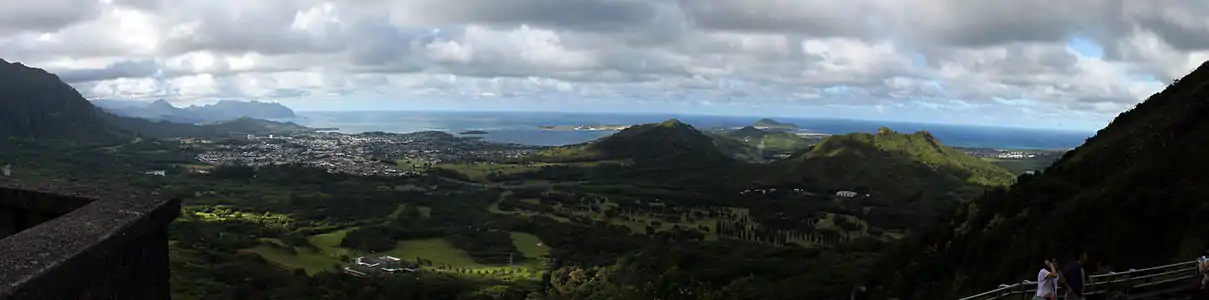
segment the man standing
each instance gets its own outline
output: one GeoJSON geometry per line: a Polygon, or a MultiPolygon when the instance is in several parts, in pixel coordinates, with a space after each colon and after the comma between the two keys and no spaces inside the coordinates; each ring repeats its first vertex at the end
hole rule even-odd
{"type": "Polygon", "coordinates": [[[1061,270],[1061,278],[1066,289],[1066,300],[1085,300],[1085,282],[1086,278],[1083,266],[1088,261],[1088,254],[1084,251],[1077,251],[1075,260],[1069,263],[1061,270]]]}

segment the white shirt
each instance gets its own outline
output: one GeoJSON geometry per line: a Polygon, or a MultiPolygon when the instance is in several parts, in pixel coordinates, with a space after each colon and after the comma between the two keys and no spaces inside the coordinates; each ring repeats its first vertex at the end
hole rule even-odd
{"type": "Polygon", "coordinates": [[[1056,295],[1055,290],[1057,282],[1057,277],[1047,278],[1051,272],[1043,267],[1038,274],[1037,285],[1037,289],[1036,296],[1041,297],[1050,297],[1056,295]]]}

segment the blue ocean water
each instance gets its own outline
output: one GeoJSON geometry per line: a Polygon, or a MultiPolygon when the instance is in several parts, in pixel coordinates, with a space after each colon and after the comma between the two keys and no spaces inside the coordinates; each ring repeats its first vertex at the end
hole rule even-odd
{"type": "MultiPolygon", "coordinates": [[[[617,114],[530,112],[369,111],[361,112],[342,111],[338,112],[311,111],[297,113],[302,117],[294,122],[311,127],[335,127],[346,133],[377,131],[401,133],[432,130],[454,133],[467,130],[483,130],[490,133],[480,136],[489,141],[551,146],[574,144],[593,140],[615,133],[612,131],[544,131],[537,126],[582,125],[625,125],[658,122],[674,118],[699,128],[738,127],[752,124],[761,117],[665,114],[617,114]]],[[[1094,132],[1080,132],[1011,128],[837,119],[774,118],[780,122],[792,123],[814,132],[836,134],[859,132],[873,133],[883,126],[902,132],[928,131],[948,146],[1017,149],[1071,149],[1081,144],[1094,132]]]]}

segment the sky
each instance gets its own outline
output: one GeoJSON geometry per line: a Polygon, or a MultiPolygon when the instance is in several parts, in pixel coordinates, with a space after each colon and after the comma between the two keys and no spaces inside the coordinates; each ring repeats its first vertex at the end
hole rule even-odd
{"type": "Polygon", "coordinates": [[[90,99],[166,100],[177,105],[205,104],[225,99],[275,101],[299,110],[513,110],[587,112],[661,112],[778,117],[822,117],[1084,130],[1095,130],[1209,59],[1209,0],[836,0],[143,0],[40,0],[0,2],[0,58],[53,71],[90,99]]]}

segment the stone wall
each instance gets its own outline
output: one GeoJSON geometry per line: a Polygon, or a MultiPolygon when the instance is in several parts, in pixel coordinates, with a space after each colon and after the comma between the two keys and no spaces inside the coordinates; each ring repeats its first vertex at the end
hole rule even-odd
{"type": "Polygon", "coordinates": [[[0,299],[170,299],[167,236],[168,224],[180,213],[180,202],[175,199],[164,199],[151,195],[128,191],[88,187],[75,184],[16,182],[10,179],[0,179],[0,230],[13,231],[0,241],[0,299]]]}

